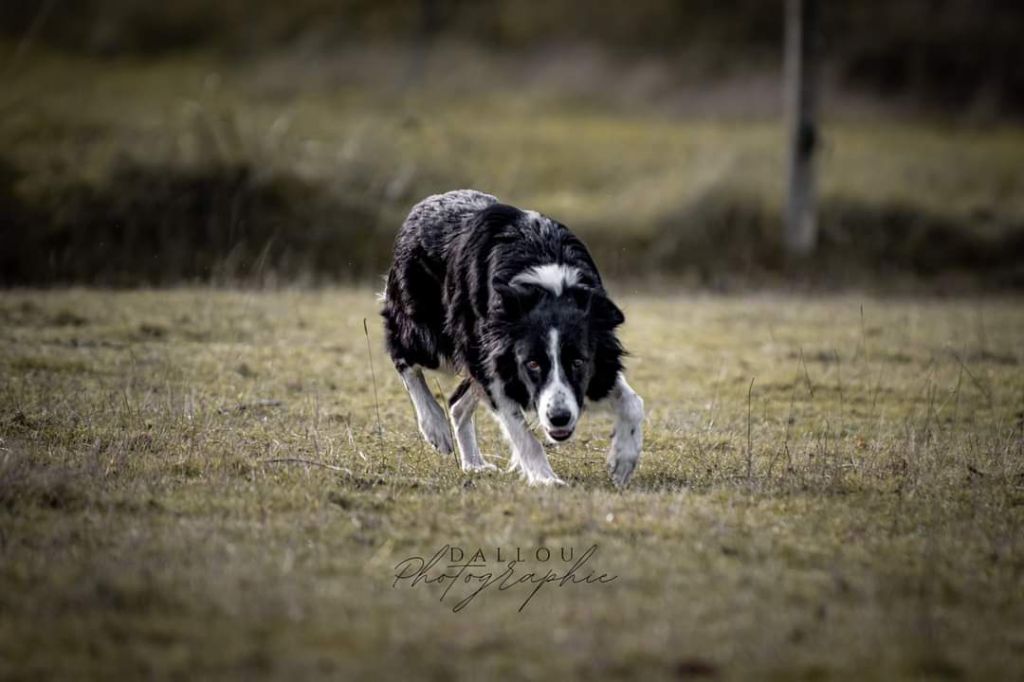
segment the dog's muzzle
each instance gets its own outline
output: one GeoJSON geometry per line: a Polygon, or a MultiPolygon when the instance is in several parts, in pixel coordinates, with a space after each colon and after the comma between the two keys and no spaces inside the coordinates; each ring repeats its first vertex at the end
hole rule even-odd
{"type": "Polygon", "coordinates": [[[567,440],[573,435],[575,425],[573,413],[568,409],[563,407],[559,407],[552,410],[547,413],[544,426],[547,434],[554,440],[560,442],[567,440]]]}

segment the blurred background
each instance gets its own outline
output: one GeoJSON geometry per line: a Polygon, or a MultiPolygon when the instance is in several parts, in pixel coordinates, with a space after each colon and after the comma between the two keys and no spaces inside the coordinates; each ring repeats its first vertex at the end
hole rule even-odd
{"type": "Polygon", "coordinates": [[[470,186],[558,218],[582,236],[612,279],[670,281],[713,290],[778,285],[810,288],[1021,289],[1024,278],[1024,4],[1010,0],[901,0],[883,3],[836,0],[819,3],[815,68],[820,75],[818,158],[818,244],[809,258],[787,259],[782,247],[789,139],[784,96],[785,9],[783,0],[633,0],[629,3],[558,0],[180,0],[162,3],[121,0],[4,0],[0,10],[0,285],[160,285],[201,282],[236,286],[375,281],[385,270],[394,234],[411,205],[428,194],[470,186]]]}

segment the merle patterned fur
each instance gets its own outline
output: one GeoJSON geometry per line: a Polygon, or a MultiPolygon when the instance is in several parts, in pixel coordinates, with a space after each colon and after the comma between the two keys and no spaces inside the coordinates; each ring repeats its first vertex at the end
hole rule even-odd
{"type": "MultiPolygon", "coordinates": [[[[580,403],[605,399],[622,367],[623,349],[613,332],[624,320],[622,312],[608,298],[595,265],[583,242],[558,221],[498,202],[494,196],[470,190],[461,190],[427,198],[413,209],[396,239],[393,265],[387,277],[383,315],[388,350],[399,371],[411,365],[435,370],[444,365],[465,373],[488,392],[498,377],[507,395],[524,409],[530,409],[531,395],[516,363],[516,345],[526,339],[529,353],[544,342],[540,332],[558,326],[563,340],[573,339],[575,348],[567,352],[582,354],[587,364],[570,380],[580,403]],[[512,279],[529,267],[544,263],[564,264],[578,269],[581,281],[558,296],[538,285],[511,285],[512,279]]],[[[550,368],[542,352],[533,352],[541,361],[542,381],[550,368]]]]}
{"type": "Polygon", "coordinates": [[[607,464],[616,485],[625,485],[634,471],[642,446],[643,402],[626,382],[622,369],[623,350],[613,330],[625,321],[622,313],[607,295],[596,267],[584,244],[562,224],[540,214],[499,203],[494,196],[471,190],[459,190],[426,198],[413,208],[397,237],[383,297],[386,342],[389,353],[413,401],[421,433],[428,442],[443,453],[459,448],[462,468],[467,471],[495,469],[480,456],[472,419],[478,400],[486,400],[513,449],[509,469],[518,471],[532,484],[561,484],[522,414],[535,409],[548,440],[559,443],[571,437],[585,403],[609,406],[618,417],[607,464]],[[450,424],[424,380],[421,369],[449,369],[466,376],[450,399],[450,424]]]}

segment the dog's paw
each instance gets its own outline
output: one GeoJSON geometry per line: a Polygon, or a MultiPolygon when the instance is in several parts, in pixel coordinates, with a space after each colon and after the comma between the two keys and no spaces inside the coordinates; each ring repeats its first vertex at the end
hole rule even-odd
{"type": "Polygon", "coordinates": [[[621,438],[617,435],[613,439],[612,447],[607,460],[608,471],[614,484],[619,488],[626,486],[634,472],[639,460],[641,447],[639,438],[621,438]]]}
{"type": "Polygon", "coordinates": [[[567,485],[565,481],[557,476],[552,472],[534,475],[525,472],[524,476],[530,486],[543,486],[547,487],[556,486],[560,487],[567,485]]]}
{"type": "Polygon", "coordinates": [[[461,465],[462,471],[468,473],[488,473],[497,471],[497,466],[482,460],[481,461],[468,463],[464,462],[461,465]]]}
{"type": "Polygon", "coordinates": [[[638,457],[629,458],[625,457],[608,460],[608,470],[614,484],[619,488],[626,486],[635,470],[638,461],[638,457]]]}
{"type": "Polygon", "coordinates": [[[451,434],[447,422],[439,407],[437,413],[430,413],[430,415],[419,422],[419,429],[425,440],[435,449],[443,454],[449,454],[454,451],[454,447],[451,434]]]}

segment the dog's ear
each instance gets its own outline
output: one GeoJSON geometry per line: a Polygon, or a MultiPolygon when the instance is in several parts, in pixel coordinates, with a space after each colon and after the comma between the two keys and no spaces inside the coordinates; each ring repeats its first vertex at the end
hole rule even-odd
{"type": "Polygon", "coordinates": [[[624,315],[614,302],[602,292],[596,292],[591,296],[589,314],[593,324],[609,329],[612,329],[624,323],[625,319],[624,315]]]}
{"type": "Polygon", "coordinates": [[[592,288],[580,286],[573,286],[566,289],[566,292],[576,306],[585,312],[589,312],[591,306],[594,293],[592,288]]]}
{"type": "Polygon", "coordinates": [[[609,329],[615,328],[624,322],[624,315],[621,311],[603,292],[587,287],[571,287],[567,291],[574,301],[587,315],[594,325],[609,329]]]}
{"type": "Polygon", "coordinates": [[[497,284],[493,287],[502,308],[507,315],[518,317],[526,314],[535,306],[541,297],[542,291],[536,287],[530,286],[497,284]]]}

